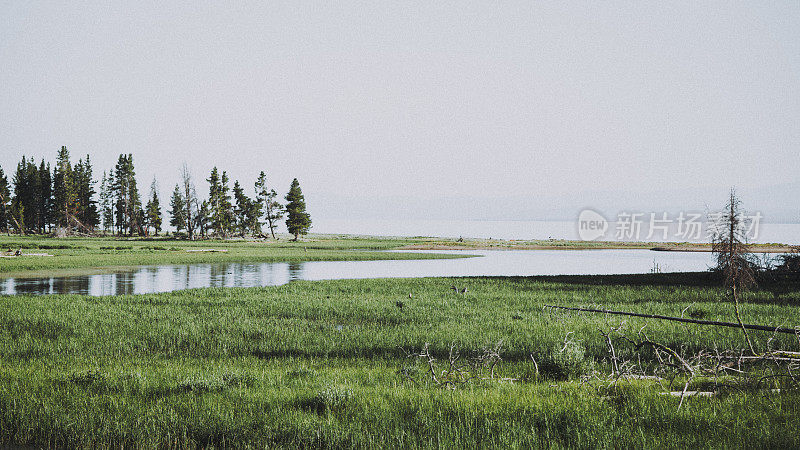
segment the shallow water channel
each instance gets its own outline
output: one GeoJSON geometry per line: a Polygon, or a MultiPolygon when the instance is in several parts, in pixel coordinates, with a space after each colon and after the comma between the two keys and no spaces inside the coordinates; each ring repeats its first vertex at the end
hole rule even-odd
{"type": "Polygon", "coordinates": [[[352,261],[322,261],[291,263],[253,263],[241,262],[233,263],[141,266],[93,274],[59,276],[55,271],[53,276],[31,278],[15,277],[0,278],[0,294],[88,294],[92,296],[153,293],[204,287],[247,287],[279,285],[298,280],[350,279],[363,278],[487,276],[508,276],[647,273],[655,269],[664,272],[701,271],[708,269],[712,262],[710,253],[699,252],[660,252],[645,250],[497,250],[439,251],[414,251],[420,253],[448,253],[480,255],[472,258],[412,260],[352,261]]]}

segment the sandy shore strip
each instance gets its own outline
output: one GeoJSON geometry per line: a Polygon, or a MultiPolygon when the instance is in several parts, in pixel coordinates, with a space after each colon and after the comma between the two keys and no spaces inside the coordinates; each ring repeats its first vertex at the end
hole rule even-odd
{"type": "MultiPolygon", "coordinates": [[[[397,248],[401,250],[597,250],[620,249],[635,249],[657,251],[697,252],[712,252],[711,244],[693,243],[666,243],[648,242],[574,241],[533,242],[527,241],[499,241],[488,241],[437,242],[412,244],[397,248]]],[[[795,246],[783,244],[756,244],[749,247],[752,253],[791,253],[800,251],[800,246],[795,246]]]]}

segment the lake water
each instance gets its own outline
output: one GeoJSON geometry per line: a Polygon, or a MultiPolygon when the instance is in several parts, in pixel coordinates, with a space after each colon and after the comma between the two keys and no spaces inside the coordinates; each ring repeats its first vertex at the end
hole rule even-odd
{"type": "MultiPolygon", "coordinates": [[[[315,218],[312,233],[338,233],[389,236],[425,236],[530,240],[551,238],[573,240],[580,239],[577,221],[523,221],[479,220],[386,220],[368,219],[360,220],[315,218]]],[[[707,234],[703,232],[696,236],[685,235],[679,232],[677,223],[673,221],[667,227],[666,237],[661,231],[650,234],[646,216],[634,235],[618,237],[619,224],[610,221],[608,231],[602,239],[616,241],[644,240],[654,242],[674,241],[709,242],[707,234]]],[[[800,223],[767,223],[761,222],[747,238],[753,243],[773,243],[800,244],[800,223]]],[[[704,223],[703,231],[708,231],[704,223]]]]}
{"type": "Polygon", "coordinates": [[[433,251],[429,253],[448,253],[481,255],[474,258],[427,260],[342,261],[323,261],[292,263],[237,263],[143,266],[118,272],[87,275],[0,279],[0,294],[88,294],[92,296],[153,293],[204,287],[247,287],[279,285],[298,280],[350,279],[365,278],[487,276],[520,276],[543,275],[649,273],[656,265],[661,272],[706,271],[712,262],[711,254],[696,252],[658,252],[646,250],[507,250],[503,251],[433,251]]]}

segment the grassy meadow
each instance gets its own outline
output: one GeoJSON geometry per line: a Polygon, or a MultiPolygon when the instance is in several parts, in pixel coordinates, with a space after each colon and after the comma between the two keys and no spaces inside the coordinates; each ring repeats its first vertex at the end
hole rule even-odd
{"type": "MultiPolygon", "coordinates": [[[[622,276],[500,277],[300,281],[277,287],[200,289],[159,294],[94,297],[71,295],[1,297],[0,302],[0,444],[38,447],[99,448],[121,447],[198,448],[387,447],[391,448],[538,447],[797,447],[800,443],[800,395],[791,382],[779,377],[756,384],[741,382],[729,375],[693,377],[688,390],[708,390],[714,384],[719,395],[679,399],[664,392],[684,389],[685,374],[663,369],[651,347],[636,348],[618,336],[641,333],[687,356],[704,351],[747,347],[739,329],[551,310],[543,305],[583,306],[735,322],[732,305],[726,303],[714,275],[703,273],[622,276]],[[455,377],[454,385],[441,386],[452,347],[460,350],[461,361],[499,347],[494,373],[480,365],[471,377],[455,377]],[[612,378],[613,362],[603,334],[617,328],[614,355],[638,373],[661,377],[612,378]],[[434,360],[434,380],[427,359],[416,356],[427,345],[434,360]],[[454,293],[450,285],[469,288],[465,294],[454,293]]],[[[791,326],[800,324],[800,288],[793,284],[778,295],[767,289],[747,293],[741,309],[745,323],[791,326]]],[[[342,257],[382,255],[353,249],[396,247],[397,241],[335,241],[269,244],[261,257],[342,257]]],[[[46,249],[63,255],[56,265],[75,264],[70,252],[96,263],[147,260],[149,242],[122,243],[119,256],[102,240],[47,241],[86,249],[46,249]]],[[[170,243],[166,246],[230,249],[228,253],[193,254],[175,251],[182,258],[250,257],[246,243],[170,243]]],[[[796,336],[750,332],[756,346],[798,351],[796,336]]]]}

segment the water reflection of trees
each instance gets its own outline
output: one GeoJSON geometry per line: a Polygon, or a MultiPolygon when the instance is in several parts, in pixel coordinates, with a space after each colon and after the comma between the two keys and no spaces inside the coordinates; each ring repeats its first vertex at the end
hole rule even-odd
{"type": "Polygon", "coordinates": [[[149,266],[144,268],[143,272],[144,276],[148,279],[149,285],[146,290],[148,292],[153,292],[157,290],[158,283],[159,267],[155,266],[149,266]]]}
{"type": "Polygon", "coordinates": [[[115,288],[115,295],[124,295],[133,294],[135,291],[135,274],[132,272],[122,272],[115,274],[114,282],[115,288]]]}
{"type": "Polygon", "coordinates": [[[300,261],[289,263],[249,263],[178,265],[141,267],[139,270],[81,276],[55,277],[28,279],[18,279],[10,278],[0,281],[0,294],[28,294],[32,295],[55,294],[124,295],[139,293],[160,292],[201,287],[249,287],[281,284],[304,278],[304,265],[300,261]]]}
{"type": "Polygon", "coordinates": [[[209,270],[209,287],[220,287],[225,285],[226,275],[227,271],[226,267],[222,265],[210,265],[209,270]]]}
{"type": "MultiPolygon", "coordinates": [[[[36,280],[37,286],[41,286],[41,292],[37,293],[53,293],[60,294],[64,293],[69,294],[87,294],[89,291],[89,276],[75,276],[73,277],[59,277],[46,279],[36,280]]],[[[20,291],[19,286],[16,290],[20,291]]]]}
{"type": "Polygon", "coordinates": [[[35,279],[11,279],[13,286],[13,290],[18,294],[28,294],[37,295],[54,293],[59,293],[59,284],[66,287],[68,279],[64,278],[37,278],[35,279]]]}
{"type": "Polygon", "coordinates": [[[173,266],[173,289],[187,289],[189,286],[190,277],[189,274],[189,266],[173,266]],[[182,278],[182,284],[179,284],[181,281],[182,278]]]}
{"type": "Polygon", "coordinates": [[[302,279],[303,271],[303,264],[299,262],[288,262],[289,278],[290,281],[302,279]]]}

